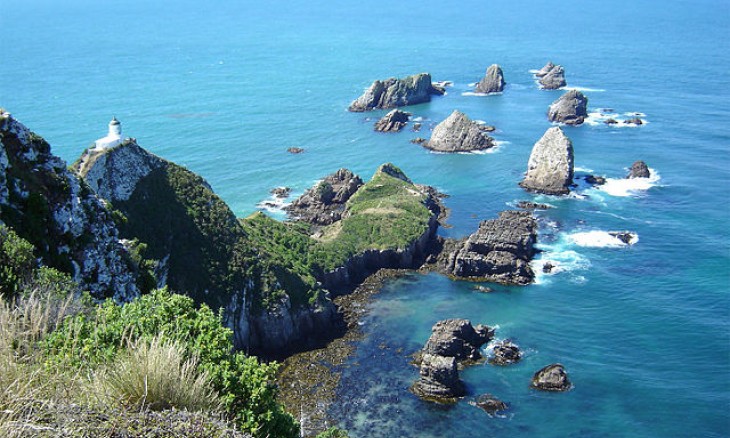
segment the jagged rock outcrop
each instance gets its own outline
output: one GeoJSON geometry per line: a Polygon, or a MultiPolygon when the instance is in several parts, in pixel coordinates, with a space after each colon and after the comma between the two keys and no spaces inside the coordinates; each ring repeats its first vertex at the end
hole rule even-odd
{"type": "Polygon", "coordinates": [[[476,401],[469,403],[480,408],[486,412],[491,415],[508,409],[508,405],[504,402],[500,400],[492,394],[484,394],[479,396],[476,401]]]}
{"type": "Polygon", "coordinates": [[[65,162],[51,153],[50,144],[7,113],[1,113],[0,118],[0,209],[0,219],[22,237],[34,245],[44,264],[68,273],[96,298],[112,297],[119,302],[128,301],[139,295],[140,290],[137,284],[139,277],[137,267],[120,241],[120,236],[111,211],[94,194],[84,182],[68,170],[65,162]]]}
{"type": "Polygon", "coordinates": [[[536,77],[540,78],[545,76],[546,75],[554,68],[555,68],[555,64],[552,63],[552,61],[548,61],[541,69],[534,73],[536,77]]]}
{"type": "Polygon", "coordinates": [[[496,344],[493,349],[493,357],[491,357],[489,361],[491,364],[503,366],[518,362],[522,358],[522,354],[518,346],[509,340],[503,340],[496,344]]]}
{"type": "Polygon", "coordinates": [[[465,395],[465,387],[459,376],[456,359],[453,357],[425,354],[421,357],[421,363],[419,369],[420,378],[411,386],[411,391],[418,396],[426,400],[440,402],[444,403],[453,402],[459,397],[465,395]]]}
{"type": "Polygon", "coordinates": [[[480,80],[476,86],[475,91],[479,93],[491,93],[502,92],[506,84],[501,67],[496,64],[492,64],[486,71],[485,77],[480,80]]]}
{"type": "Polygon", "coordinates": [[[507,284],[523,285],[531,283],[534,279],[534,273],[529,264],[535,253],[535,245],[537,238],[537,222],[529,211],[502,211],[498,219],[486,220],[480,223],[479,229],[462,242],[454,242],[453,249],[442,253],[440,271],[462,280],[485,281],[507,284]]]}
{"type": "Polygon", "coordinates": [[[525,177],[518,185],[529,191],[554,195],[561,195],[569,193],[570,187],[573,183],[574,169],[574,159],[572,142],[564,133],[560,127],[550,127],[533,148],[528,163],[528,167],[525,177]]]}
{"type": "Polygon", "coordinates": [[[551,205],[547,204],[537,203],[530,201],[521,201],[517,203],[517,207],[526,210],[547,210],[553,208],[551,205]]]}
{"type": "Polygon", "coordinates": [[[564,74],[564,68],[560,65],[555,65],[551,62],[548,62],[544,67],[535,74],[539,81],[541,88],[550,90],[559,88],[567,85],[564,74]]]}
{"type": "Polygon", "coordinates": [[[329,225],[341,219],[345,211],[345,205],[347,201],[363,184],[361,178],[347,169],[340,169],[334,173],[326,177],[313,188],[308,190],[285,209],[292,217],[318,226],[329,225]]]}
{"type": "Polygon", "coordinates": [[[410,114],[400,110],[394,109],[388,113],[375,123],[374,130],[380,132],[399,132],[408,122],[410,114]]]}
{"type": "Polygon", "coordinates": [[[425,354],[454,357],[459,361],[475,361],[481,359],[480,347],[490,341],[494,334],[494,330],[484,325],[479,325],[475,328],[467,319],[448,319],[437,322],[432,328],[432,333],[422,351],[425,354]]]}
{"type": "Polygon", "coordinates": [[[436,126],[433,130],[430,140],[421,145],[434,151],[445,152],[465,152],[482,150],[490,148],[494,146],[494,140],[486,132],[486,128],[471,119],[463,113],[455,109],[450,116],[436,126]]]}
{"type": "Polygon", "coordinates": [[[637,178],[648,178],[651,176],[650,171],[648,167],[645,162],[640,160],[633,163],[626,178],[628,179],[637,178]]]}
{"type": "Polygon", "coordinates": [[[531,386],[537,389],[549,391],[565,391],[571,389],[572,385],[564,368],[561,364],[551,364],[541,369],[535,373],[532,379],[531,386]]]}
{"type": "Polygon", "coordinates": [[[412,392],[425,400],[440,402],[453,402],[458,397],[465,395],[465,387],[458,374],[458,363],[469,364],[481,358],[479,348],[493,338],[494,330],[484,325],[473,327],[470,321],[463,319],[449,319],[437,322],[432,328],[432,333],[422,350],[418,353],[416,362],[419,366],[420,377],[411,387],[412,392]]]}
{"type": "Polygon", "coordinates": [[[576,90],[570,90],[564,94],[558,99],[551,104],[548,110],[548,119],[552,122],[557,122],[572,125],[578,125],[582,124],[587,116],[587,109],[588,99],[580,92],[576,90]]]}
{"type": "Polygon", "coordinates": [[[384,80],[376,80],[361,96],[351,103],[348,110],[352,112],[360,112],[369,111],[375,109],[386,109],[422,103],[430,101],[432,95],[444,95],[444,89],[433,85],[431,75],[427,73],[416,74],[401,79],[391,78],[384,80]]]}
{"type": "Polygon", "coordinates": [[[590,175],[585,175],[584,180],[589,184],[596,186],[604,185],[606,182],[606,178],[602,176],[590,175]]]}

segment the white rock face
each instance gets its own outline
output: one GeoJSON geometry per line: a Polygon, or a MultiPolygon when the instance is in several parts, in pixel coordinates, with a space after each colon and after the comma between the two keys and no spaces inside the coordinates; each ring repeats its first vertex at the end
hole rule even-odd
{"type": "Polygon", "coordinates": [[[574,167],[574,159],[572,142],[563,132],[560,127],[553,127],[548,129],[541,139],[535,144],[529,159],[527,173],[520,185],[529,191],[554,195],[561,195],[569,193],[573,181],[574,167]]]}
{"type": "Polygon", "coordinates": [[[54,256],[68,257],[68,265],[73,267],[72,277],[97,298],[111,297],[121,302],[130,300],[140,294],[136,284],[136,275],[128,263],[129,256],[126,250],[119,242],[118,232],[109,212],[103,203],[83,185],[77,176],[68,170],[64,161],[52,155],[48,144],[7,113],[3,113],[0,118],[0,181],[4,190],[0,190],[0,205],[6,205],[22,215],[40,214],[36,211],[25,211],[25,205],[16,199],[27,199],[33,194],[47,206],[47,227],[45,236],[21,236],[32,242],[41,238],[44,251],[54,256]],[[21,175],[10,180],[7,170],[11,166],[16,166],[21,175]],[[12,184],[15,190],[12,196],[8,192],[7,187],[12,184]]]}
{"type": "Polygon", "coordinates": [[[95,192],[102,198],[113,201],[125,201],[129,199],[140,180],[148,175],[151,171],[164,166],[164,160],[148,152],[140,147],[133,141],[128,141],[115,147],[102,149],[90,149],[84,154],[78,167],[78,172],[95,192]]]}

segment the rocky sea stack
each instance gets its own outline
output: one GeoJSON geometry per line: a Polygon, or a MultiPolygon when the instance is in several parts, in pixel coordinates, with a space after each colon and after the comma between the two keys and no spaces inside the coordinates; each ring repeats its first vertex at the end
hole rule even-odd
{"type": "Polygon", "coordinates": [[[564,74],[564,68],[560,65],[555,65],[551,62],[549,62],[535,74],[539,81],[541,88],[551,90],[558,89],[567,85],[564,74]]]}
{"type": "Polygon", "coordinates": [[[493,329],[483,325],[472,326],[470,321],[463,319],[448,319],[436,323],[432,328],[432,334],[418,356],[420,378],[411,387],[412,392],[425,400],[445,403],[454,402],[459,397],[465,395],[465,387],[458,374],[458,364],[469,364],[481,358],[480,347],[491,340],[494,334],[493,329]]]}
{"type": "Polygon", "coordinates": [[[553,195],[561,195],[568,194],[573,183],[574,171],[574,156],[572,143],[560,127],[550,127],[533,148],[528,163],[528,167],[525,177],[518,185],[529,191],[553,195]]]}
{"type": "Polygon", "coordinates": [[[626,178],[630,179],[637,178],[648,178],[651,176],[650,171],[648,167],[644,161],[639,160],[633,163],[626,178]]]}
{"type": "Polygon", "coordinates": [[[444,95],[444,89],[433,85],[431,75],[427,73],[416,74],[401,79],[391,78],[384,80],[376,80],[361,96],[351,103],[348,110],[352,112],[360,112],[369,111],[375,109],[386,109],[422,103],[430,101],[432,95],[444,95]]]}
{"type": "Polygon", "coordinates": [[[563,123],[569,125],[577,125],[582,124],[587,116],[587,107],[588,101],[587,97],[577,90],[570,90],[564,94],[558,99],[551,104],[548,110],[548,119],[553,122],[563,123]]]}
{"type": "Polygon", "coordinates": [[[488,149],[494,146],[494,140],[486,133],[489,128],[482,125],[472,120],[462,112],[454,110],[452,114],[434,128],[430,139],[422,145],[429,149],[440,152],[467,152],[488,149]]]}
{"type": "Polygon", "coordinates": [[[409,120],[410,114],[400,110],[394,109],[381,118],[374,126],[374,130],[380,132],[398,132],[403,129],[409,120]]]}
{"type": "Polygon", "coordinates": [[[492,64],[486,71],[485,77],[478,82],[475,89],[476,93],[486,93],[484,94],[502,92],[506,84],[501,67],[496,64],[492,64]]]}
{"type": "Polygon", "coordinates": [[[531,386],[536,389],[548,391],[566,391],[572,388],[572,384],[568,378],[567,372],[561,364],[551,364],[541,369],[535,373],[532,379],[531,386]]]}
{"type": "Polygon", "coordinates": [[[531,283],[534,279],[534,273],[530,266],[530,262],[535,253],[534,246],[537,240],[537,222],[529,211],[502,211],[497,219],[482,221],[477,231],[461,242],[453,242],[454,248],[439,258],[439,270],[455,278],[476,281],[485,281],[506,284],[523,285],[531,283]]]}

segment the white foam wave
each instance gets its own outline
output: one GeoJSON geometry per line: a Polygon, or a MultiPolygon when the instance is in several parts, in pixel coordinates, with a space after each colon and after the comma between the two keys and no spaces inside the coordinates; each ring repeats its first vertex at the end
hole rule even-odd
{"type": "Polygon", "coordinates": [[[589,260],[581,254],[570,248],[572,244],[562,239],[551,245],[541,244],[537,246],[543,251],[538,258],[532,260],[530,264],[535,274],[535,284],[545,284],[550,282],[549,277],[557,274],[566,273],[575,276],[572,271],[580,271],[588,269],[591,265],[589,260]],[[547,265],[550,269],[545,269],[547,265]]]}
{"type": "Polygon", "coordinates": [[[575,86],[566,86],[558,88],[561,90],[567,90],[565,91],[573,90],[583,92],[604,92],[607,90],[603,89],[591,88],[587,87],[575,86]]]}
{"type": "Polygon", "coordinates": [[[477,155],[483,155],[492,154],[496,153],[500,151],[502,146],[510,143],[506,141],[495,141],[493,147],[486,149],[467,152],[458,152],[458,154],[477,155]]]}
{"type": "Polygon", "coordinates": [[[575,166],[574,169],[575,172],[582,172],[591,173],[595,171],[592,169],[579,166],[575,166]]]}
{"type": "Polygon", "coordinates": [[[653,168],[649,168],[650,172],[650,178],[607,178],[605,184],[597,187],[597,189],[612,196],[620,197],[637,196],[653,187],[657,186],[658,182],[661,178],[660,174],[653,168]]]}
{"type": "Polygon", "coordinates": [[[478,96],[482,97],[487,96],[499,95],[503,94],[503,92],[483,93],[482,93],[470,91],[468,92],[462,92],[461,95],[464,96],[478,96]]]}
{"type": "Polygon", "coordinates": [[[610,111],[598,110],[599,111],[590,112],[585,120],[585,123],[592,126],[605,125],[616,128],[635,128],[649,123],[649,121],[645,119],[646,115],[644,113],[634,112],[630,112],[622,114],[610,111]],[[643,124],[626,123],[627,120],[639,117],[643,124]],[[617,123],[605,123],[611,120],[615,121],[617,123]]]}
{"type": "Polygon", "coordinates": [[[626,232],[619,232],[622,233],[626,233],[630,235],[630,239],[627,244],[614,234],[615,232],[611,232],[599,230],[591,230],[593,231],[579,232],[568,234],[567,237],[578,246],[586,247],[615,248],[633,245],[638,242],[639,238],[636,233],[626,232]]]}
{"type": "Polygon", "coordinates": [[[535,74],[540,72],[542,70],[538,69],[531,69],[527,71],[531,72],[529,73],[535,74]]]}

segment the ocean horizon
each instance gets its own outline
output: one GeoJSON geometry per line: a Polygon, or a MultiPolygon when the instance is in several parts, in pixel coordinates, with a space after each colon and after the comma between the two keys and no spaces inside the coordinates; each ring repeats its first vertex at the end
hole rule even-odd
{"type": "Polygon", "coordinates": [[[111,117],[121,120],[123,136],[136,138],[139,145],[204,177],[239,218],[261,210],[282,221],[286,216],[269,193],[274,187],[291,187],[290,201],[328,174],[345,167],[368,180],[380,165],[392,161],[416,183],[432,185],[445,194],[450,214],[440,236],[464,238],[485,221],[525,200],[552,206],[537,213],[539,227],[536,283],[526,286],[488,285],[493,293],[475,292],[473,283],[455,281],[439,275],[413,273],[388,281],[361,322],[364,334],[344,368],[329,415],[353,437],[392,436],[625,436],[648,437],[681,436],[722,437],[730,435],[730,114],[730,54],[726,42],[730,25],[730,3],[708,0],[694,2],[646,0],[630,3],[463,2],[455,6],[434,2],[322,2],[124,1],[120,2],[5,0],[0,15],[0,105],[49,142],[53,151],[71,165],[96,140],[105,136],[111,117]],[[424,345],[436,320],[458,317],[497,327],[496,338],[513,340],[526,352],[523,361],[505,368],[482,363],[462,370],[469,396],[451,407],[422,402],[407,389],[419,376],[409,357],[424,345]],[[587,95],[589,117],[584,125],[562,127],[574,145],[577,187],[567,196],[536,195],[519,188],[533,146],[551,125],[545,114],[549,105],[570,88],[587,95]],[[387,110],[353,113],[346,109],[374,80],[423,73],[451,84],[430,102],[404,107],[415,119],[400,133],[375,133],[372,126],[387,110]],[[456,109],[495,127],[497,147],[484,154],[438,154],[410,142],[417,137],[428,138],[433,127],[456,109]],[[541,393],[528,387],[533,372],[556,361],[566,366],[575,388],[563,393],[541,393]],[[560,90],[540,90],[532,73],[550,61],[564,66],[568,85],[560,90]],[[502,67],[507,85],[502,94],[476,95],[473,86],[495,62],[502,67]],[[490,416],[467,402],[484,393],[493,393],[510,405],[504,415],[490,416]],[[625,180],[629,167],[638,159],[648,163],[652,178],[625,180]],[[608,184],[592,187],[581,179],[589,174],[604,176],[608,184]],[[641,126],[603,123],[609,118],[624,119],[641,118],[641,126]],[[608,233],[630,231],[636,238],[628,245],[608,233]],[[541,271],[548,260],[556,267],[549,274],[541,271]],[[305,149],[300,155],[287,152],[293,146],[305,149]],[[423,125],[419,133],[411,130],[415,120],[423,125]]]}

